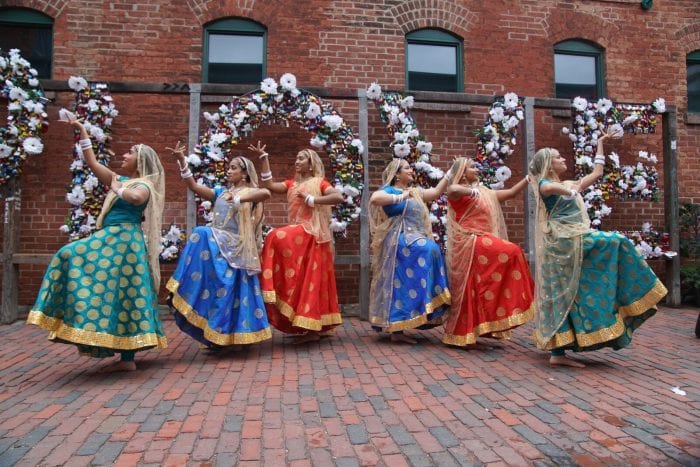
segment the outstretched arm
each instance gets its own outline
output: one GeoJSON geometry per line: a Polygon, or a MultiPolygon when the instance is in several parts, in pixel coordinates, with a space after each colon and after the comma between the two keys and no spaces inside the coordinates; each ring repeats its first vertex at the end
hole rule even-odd
{"type": "Polygon", "coordinates": [[[259,175],[260,183],[261,186],[276,194],[283,194],[287,192],[287,186],[281,182],[274,182],[272,176],[267,152],[265,152],[266,145],[262,145],[259,140],[256,146],[251,144],[248,149],[258,154],[258,158],[262,160],[262,169],[259,175]]]}
{"type": "Polygon", "coordinates": [[[214,191],[208,187],[199,184],[195,181],[192,173],[188,166],[185,156],[185,150],[186,148],[179,140],[176,144],[175,148],[166,147],[172,154],[176,156],[178,165],[180,170],[180,174],[187,187],[200,197],[200,198],[213,201],[215,197],[214,191]]]}
{"type": "Polygon", "coordinates": [[[526,176],[512,187],[508,189],[500,190],[495,190],[496,197],[499,203],[513,198],[517,195],[528,185],[528,180],[526,176]]]}
{"type": "Polygon", "coordinates": [[[598,180],[603,175],[605,162],[604,141],[612,136],[607,133],[603,133],[599,138],[597,142],[597,147],[593,171],[579,180],[579,191],[583,191],[598,180]]]}
{"type": "Polygon", "coordinates": [[[429,203],[437,199],[444,193],[448,186],[450,177],[447,173],[435,187],[423,190],[423,198],[424,202],[429,203]]]}

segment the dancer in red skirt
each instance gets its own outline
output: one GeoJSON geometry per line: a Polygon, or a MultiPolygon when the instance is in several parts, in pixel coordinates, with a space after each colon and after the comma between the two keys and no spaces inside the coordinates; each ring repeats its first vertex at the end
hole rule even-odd
{"type": "Polygon", "coordinates": [[[281,182],[273,182],[265,146],[258,142],[257,146],[250,145],[250,149],[258,153],[263,162],[260,178],[262,186],[277,194],[287,194],[289,218],[289,225],[271,231],[266,238],[261,258],[262,264],[261,285],[269,321],[274,327],[285,333],[302,334],[296,343],[318,341],[323,333],[342,323],[337,296],[334,265],[333,238],[330,230],[331,206],[343,201],[342,194],[338,193],[324,177],[323,163],[317,153],[309,148],[298,152],[295,162],[295,177],[281,182]]]}
{"type": "Polygon", "coordinates": [[[479,185],[478,170],[470,158],[458,158],[453,166],[454,182],[447,190],[449,209],[447,252],[448,277],[452,296],[451,310],[445,322],[443,342],[450,345],[463,346],[476,345],[478,337],[509,338],[511,329],[531,320],[533,315],[534,286],[524,254],[518,246],[508,241],[500,203],[515,196],[527,186],[527,180],[523,179],[510,189],[494,191],[479,185]]]}

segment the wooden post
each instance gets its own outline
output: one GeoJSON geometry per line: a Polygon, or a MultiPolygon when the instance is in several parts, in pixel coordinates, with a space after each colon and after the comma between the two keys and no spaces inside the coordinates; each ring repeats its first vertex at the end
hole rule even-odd
{"type": "MultiPolygon", "coordinates": [[[[199,122],[201,110],[201,84],[194,83],[189,86],[190,94],[189,130],[188,133],[188,149],[189,153],[193,153],[195,145],[198,143],[199,131],[199,122]]],[[[192,191],[188,189],[187,194],[186,226],[187,238],[196,226],[196,209],[194,195],[192,191]]]]}
{"type": "Polygon", "coordinates": [[[19,244],[20,212],[21,204],[19,182],[16,177],[7,182],[3,198],[4,204],[3,229],[3,243],[2,266],[3,273],[2,280],[2,302],[0,306],[0,323],[7,324],[14,322],[18,316],[18,280],[19,266],[13,262],[13,255],[17,253],[19,244]]]}
{"type": "MultiPolygon", "coordinates": [[[[670,250],[679,252],[680,245],[679,238],[679,214],[677,160],[677,111],[675,106],[668,106],[662,120],[663,130],[663,153],[664,175],[664,210],[666,229],[670,236],[670,250]]],[[[681,302],[680,275],[680,254],[667,260],[666,279],[666,286],[669,291],[665,301],[668,306],[680,306],[681,302]]]]}
{"type": "MultiPolygon", "coordinates": [[[[524,218],[525,236],[524,243],[530,268],[534,272],[535,250],[535,200],[533,190],[528,188],[524,196],[524,218]]],[[[524,108],[525,116],[524,120],[523,143],[524,150],[523,165],[524,173],[528,175],[528,168],[536,150],[535,143],[535,127],[534,98],[530,97],[524,97],[524,108]]]]}
{"type": "Polygon", "coordinates": [[[364,149],[362,153],[363,171],[363,182],[364,188],[361,199],[360,230],[360,278],[359,291],[360,317],[365,320],[369,319],[370,268],[370,243],[369,220],[369,172],[368,149],[369,145],[368,138],[368,100],[366,94],[366,89],[358,89],[359,133],[364,149]]]}

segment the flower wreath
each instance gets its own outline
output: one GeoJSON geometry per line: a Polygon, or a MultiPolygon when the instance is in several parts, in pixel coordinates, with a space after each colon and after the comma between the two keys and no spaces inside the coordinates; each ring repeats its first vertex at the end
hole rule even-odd
{"type": "MultiPolygon", "coordinates": [[[[272,77],[263,80],[259,89],[236,98],[229,104],[222,104],[214,114],[203,112],[209,126],[205,134],[201,136],[193,154],[188,155],[187,160],[198,182],[209,187],[225,184],[227,162],[232,156],[233,148],[242,136],[246,136],[263,124],[297,124],[312,134],[310,144],[317,149],[325,149],[330,156],[335,190],[343,194],[344,202],[334,208],[330,227],[336,234],[344,234],[350,222],[360,215],[360,199],[363,188],[362,180],[364,168],[361,158],[364,149],[361,140],[355,138],[352,130],[329,102],[322,101],[320,97],[296,87],[296,77],[289,72],[281,76],[279,85],[272,77]]],[[[199,200],[199,215],[207,222],[211,221],[211,202],[199,200]]]]}
{"type": "MultiPolygon", "coordinates": [[[[571,102],[574,109],[572,128],[564,127],[561,132],[568,136],[574,146],[576,178],[583,177],[592,171],[594,165],[593,158],[599,136],[604,129],[613,132],[622,131],[646,134],[655,132],[657,120],[656,115],[666,112],[665,102],[662,97],[647,105],[633,104],[615,104],[607,98],[600,99],[596,102],[590,102],[581,97],[577,97],[571,102]]],[[[607,156],[611,163],[606,165],[603,177],[584,192],[583,196],[593,228],[600,228],[603,219],[613,211],[605,202],[612,196],[624,199],[635,199],[651,201],[658,201],[658,174],[655,164],[659,161],[655,154],[639,150],[637,163],[633,165],[620,165],[619,155],[613,152],[607,156]]],[[[663,235],[651,230],[650,223],[645,223],[641,231],[629,231],[621,232],[633,241],[640,252],[646,257],[657,257],[667,251],[667,244],[659,245],[659,238],[663,235]]]]}
{"type": "MultiPolygon", "coordinates": [[[[379,84],[373,83],[367,88],[367,97],[376,103],[381,121],[386,124],[386,129],[393,148],[393,157],[406,159],[416,172],[418,184],[423,187],[434,187],[444,175],[442,170],[433,166],[430,162],[432,146],[419,132],[415,120],[410,111],[414,104],[414,98],[395,91],[383,92],[379,84]]],[[[508,93],[501,99],[497,99],[490,109],[489,116],[481,129],[477,131],[477,152],[475,159],[480,172],[481,182],[495,189],[503,189],[504,182],[511,176],[511,172],[504,162],[504,158],[514,152],[510,147],[516,143],[517,126],[524,117],[522,102],[515,93],[508,93]]],[[[441,196],[429,206],[434,237],[442,244],[446,241],[447,203],[445,196],[441,196]]]]}
{"type": "MultiPolygon", "coordinates": [[[[60,227],[61,232],[68,234],[70,242],[89,235],[95,230],[97,220],[104,200],[109,188],[100,183],[98,179],[84,161],[79,144],[80,135],[79,131],[74,130],[73,160],[70,168],[72,176],[71,183],[68,187],[66,198],[71,206],[71,212],[64,225],[60,227]]],[[[109,148],[112,121],[118,114],[109,91],[108,85],[104,83],[88,83],[84,78],[72,76],[68,81],[69,87],[75,91],[75,102],[73,110],[76,116],[83,119],[83,124],[91,138],[94,152],[99,163],[107,166],[113,153],[109,148]]]]}
{"type": "Polygon", "coordinates": [[[37,76],[37,72],[26,59],[22,58],[18,49],[11,49],[8,54],[0,50],[0,74],[3,80],[1,94],[8,99],[8,109],[7,126],[0,129],[0,185],[7,183],[10,179],[21,174],[21,165],[28,155],[39,155],[43,150],[43,144],[39,136],[41,132],[48,130],[48,122],[44,104],[48,101],[45,97],[37,76]]]}

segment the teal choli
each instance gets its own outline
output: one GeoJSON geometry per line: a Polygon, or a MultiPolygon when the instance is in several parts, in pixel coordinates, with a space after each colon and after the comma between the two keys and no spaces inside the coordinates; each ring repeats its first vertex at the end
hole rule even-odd
{"type": "MultiPolygon", "coordinates": [[[[570,273],[559,259],[575,249],[580,241],[581,255],[578,288],[571,306],[564,310],[566,300],[555,300],[549,303],[551,309],[538,311],[561,317],[560,326],[544,346],[538,339],[538,346],[547,349],[571,349],[577,351],[587,351],[605,347],[616,349],[624,348],[630,344],[633,332],[646,320],[655,314],[657,304],[667,292],[665,288],[629,239],[618,233],[587,229],[579,238],[561,238],[549,244],[541,273],[540,293],[553,297],[564,295],[560,289],[565,282],[562,278],[570,273]]],[[[579,215],[580,205],[577,199],[568,200],[557,194],[543,197],[550,221],[588,217],[579,215]]],[[[548,181],[544,179],[539,184],[548,181]]]]}
{"type": "Polygon", "coordinates": [[[166,348],[167,340],[163,332],[158,310],[157,293],[149,267],[145,242],[141,227],[141,218],[147,203],[134,206],[118,198],[103,220],[103,228],[84,238],[63,246],[54,256],[46,272],[34,306],[29,314],[27,322],[49,331],[49,340],[76,344],[81,353],[95,357],[109,357],[115,352],[136,351],[151,348],[166,348]]]}

